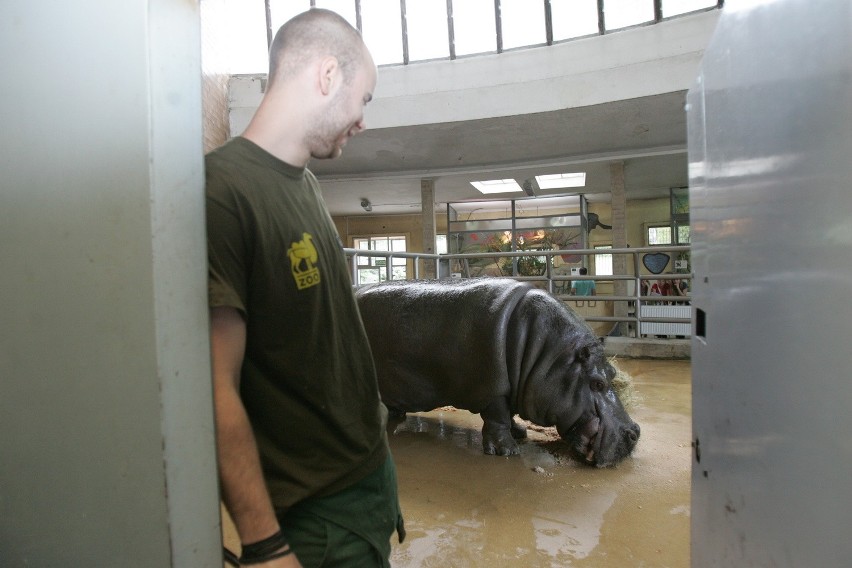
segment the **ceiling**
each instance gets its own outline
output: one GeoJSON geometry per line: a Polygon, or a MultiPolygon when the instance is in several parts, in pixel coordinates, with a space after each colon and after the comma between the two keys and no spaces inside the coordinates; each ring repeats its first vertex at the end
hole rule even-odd
{"type": "Polygon", "coordinates": [[[668,188],[687,186],[685,90],[591,106],[539,113],[457,122],[367,130],[350,141],[340,159],[313,161],[310,167],[319,177],[328,208],[334,216],[419,213],[421,209],[421,179],[434,179],[436,209],[444,212],[446,202],[527,196],[521,193],[484,196],[470,185],[470,181],[513,178],[520,184],[536,175],[582,171],[587,173],[585,187],[567,190],[535,191],[537,196],[582,193],[591,201],[610,201],[610,163],[623,160],[625,184],[629,200],[668,196],[668,188]],[[372,203],[372,211],[368,214],[359,204],[364,197],[372,203]]]}

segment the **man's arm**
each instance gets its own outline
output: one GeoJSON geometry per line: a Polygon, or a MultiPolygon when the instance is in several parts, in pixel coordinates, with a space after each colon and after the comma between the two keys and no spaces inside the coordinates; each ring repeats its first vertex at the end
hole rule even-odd
{"type": "MultiPolygon", "coordinates": [[[[280,529],[263,477],[256,442],[243,404],[239,394],[240,374],[245,351],[246,335],[246,326],[241,314],[235,308],[217,307],[210,310],[212,367],[216,424],[217,453],[223,500],[235,524],[242,543],[246,544],[258,542],[273,535],[280,529]]],[[[293,554],[256,566],[281,567],[301,566],[293,554]]]]}

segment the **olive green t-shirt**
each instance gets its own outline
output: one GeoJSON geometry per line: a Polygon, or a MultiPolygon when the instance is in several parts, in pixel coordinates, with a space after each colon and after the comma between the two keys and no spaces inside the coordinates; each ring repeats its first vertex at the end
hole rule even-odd
{"type": "Polygon", "coordinates": [[[245,138],[236,138],[206,156],[209,299],[210,307],[229,306],[241,311],[247,326],[246,349],[241,378],[241,395],[256,436],[264,473],[274,506],[283,509],[306,497],[328,495],[351,485],[381,466],[387,456],[386,410],[380,401],[374,364],[354,296],[341,241],[320,196],[318,184],[311,171],[284,163],[245,138]]]}

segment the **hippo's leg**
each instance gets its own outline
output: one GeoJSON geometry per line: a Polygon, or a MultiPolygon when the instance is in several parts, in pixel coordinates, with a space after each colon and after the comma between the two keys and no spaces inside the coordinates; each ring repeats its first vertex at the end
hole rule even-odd
{"type": "Polygon", "coordinates": [[[398,409],[392,408],[388,408],[388,418],[386,427],[386,431],[390,434],[395,433],[396,428],[406,420],[406,412],[398,409]]]}
{"type": "Polygon", "coordinates": [[[388,407],[388,416],[390,420],[401,421],[406,418],[406,413],[405,411],[390,407],[388,407]]]}
{"type": "Polygon", "coordinates": [[[511,433],[512,437],[517,440],[522,440],[527,438],[527,426],[517,421],[513,418],[510,425],[511,433]]]}
{"type": "Polygon", "coordinates": [[[512,434],[514,422],[509,408],[508,401],[505,397],[497,397],[480,414],[484,423],[482,430],[484,453],[491,455],[499,455],[506,456],[519,454],[520,450],[512,434]]]}

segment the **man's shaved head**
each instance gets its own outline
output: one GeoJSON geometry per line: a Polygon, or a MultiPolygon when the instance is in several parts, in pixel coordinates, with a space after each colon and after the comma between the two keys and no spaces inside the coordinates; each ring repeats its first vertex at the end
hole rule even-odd
{"type": "Polygon", "coordinates": [[[319,57],[331,56],[336,58],[346,83],[350,82],[358,68],[365,63],[367,51],[360,33],[343,18],[334,12],[322,9],[313,8],[288,21],[277,32],[270,49],[270,66],[268,79],[270,88],[280,80],[285,80],[299,72],[311,61],[319,57]]]}

